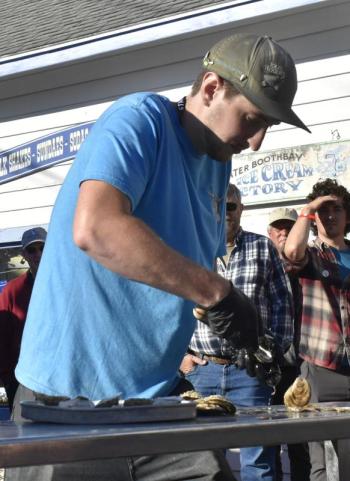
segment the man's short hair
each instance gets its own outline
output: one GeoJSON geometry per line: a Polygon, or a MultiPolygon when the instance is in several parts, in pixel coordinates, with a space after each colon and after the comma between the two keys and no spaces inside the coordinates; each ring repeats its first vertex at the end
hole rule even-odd
{"type": "Polygon", "coordinates": [[[227,193],[227,197],[229,196],[233,196],[239,199],[240,203],[241,201],[241,193],[237,186],[234,184],[230,183],[228,186],[227,193]]]}
{"type": "MultiPolygon", "coordinates": [[[[196,79],[192,85],[191,92],[191,96],[195,96],[200,90],[205,74],[208,73],[208,70],[203,69],[198,75],[196,79]]],[[[236,95],[240,94],[239,90],[237,89],[228,81],[219,76],[222,80],[224,85],[225,91],[225,97],[230,98],[236,95]]]]}
{"type": "MultiPolygon", "coordinates": [[[[338,184],[338,182],[334,179],[327,178],[327,179],[318,182],[314,185],[311,193],[306,197],[309,202],[319,197],[329,195],[333,195],[341,199],[344,208],[346,212],[347,218],[350,219],[350,194],[348,190],[343,186],[338,184]]],[[[315,223],[312,223],[311,228],[313,233],[317,236],[317,228],[315,223]]],[[[348,222],[345,229],[345,235],[350,232],[350,223],[348,222]]]]}

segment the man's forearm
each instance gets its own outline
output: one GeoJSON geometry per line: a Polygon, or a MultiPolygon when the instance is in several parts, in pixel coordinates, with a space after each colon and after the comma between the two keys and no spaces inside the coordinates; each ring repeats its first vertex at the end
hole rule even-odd
{"type": "Polygon", "coordinates": [[[303,207],[287,238],[284,250],[284,255],[293,263],[302,261],[305,257],[306,250],[310,231],[311,222],[318,219],[318,211],[325,202],[335,202],[338,198],[333,195],[325,195],[316,198],[303,207]]]}
{"type": "Polygon", "coordinates": [[[199,304],[206,306],[214,304],[223,298],[229,290],[229,283],[217,274],[203,268],[168,246],[146,225],[140,220],[132,216],[128,216],[120,220],[120,226],[116,229],[121,235],[114,232],[113,236],[98,239],[87,251],[89,255],[107,268],[127,278],[138,281],[193,301],[199,304]]]}
{"type": "Polygon", "coordinates": [[[307,206],[305,206],[302,210],[299,216],[288,235],[284,248],[284,254],[288,260],[292,262],[296,262],[300,261],[304,258],[308,242],[311,224],[311,220],[310,216],[314,215],[314,211],[307,206]]]}
{"type": "Polygon", "coordinates": [[[221,300],[230,290],[230,283],[219,275],[200,266],[168,246],[141,220],[130,214],[128,201],[126,197],[115,189],[102,186],[102,198],[106,189],[109,194],[109,200],[97,197],[95,204],[104,205],[104,210],[86,208],[86,202],[88,205],[95,186],[98,192],[101,186],[93,184],[93,189],[89,188],[84,190],[83,183],[81,198],[78,205],[74,229],[74,237],[77,245],[98,262],[108,269],[130,279],[138,281],[193,301],[204,306],[209,306],[221,300]],[[114,202],[109,203],[111,196],[115,196],[114,202]],[[86,200],[85,194],[89,196],[86,200]]]}

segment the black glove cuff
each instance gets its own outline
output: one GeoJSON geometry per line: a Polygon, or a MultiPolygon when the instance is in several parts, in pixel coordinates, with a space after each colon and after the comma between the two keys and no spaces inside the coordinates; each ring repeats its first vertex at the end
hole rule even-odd
{"type": "Polygon", "coordinates": [[[206,315],[204,321],[212,330],[215,334],[227,340],[235,347],[249,347],[253,349],[257,349],[257,340],[260,329],[259,322],[259,317],[256,309],[252,301],[239,289],[235,287],[231,284],[231,290],[223,299],[213,306],[206,309],[206,315]]]}

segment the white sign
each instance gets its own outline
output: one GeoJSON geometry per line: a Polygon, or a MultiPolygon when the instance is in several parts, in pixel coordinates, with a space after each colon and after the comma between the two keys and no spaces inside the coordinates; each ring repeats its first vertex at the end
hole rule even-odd
{"type": "Polygon", "coordinates": [[[346,186],[350,186],[350,140],[319,144],[313,144],[262,152],[234,155],[232,162],[231,182],[237,185],[241,192],[243,203],[247,205],[254,204],[304,199],[311,191],[314,184],[321,179],[330,178],[337,178],[338,182],[346,186]]]}

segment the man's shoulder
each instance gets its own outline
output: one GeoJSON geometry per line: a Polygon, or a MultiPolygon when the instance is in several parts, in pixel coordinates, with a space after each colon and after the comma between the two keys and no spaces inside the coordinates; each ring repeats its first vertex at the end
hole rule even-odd
{"type": "Polygon", "coordinates": [[[243,230],[242,228],[242,239],[246,242],[252,242],[260,244],[265,246],[269,245],[271,241],[270,240],[267,236],[249,231],[243,230]]]}
{"type": "Polygon", "coordinates": [[[311,253],[316,256],[321,254],[321,252],[326,252],[330,250],[331,249],[329,245],[322,241],[319,237],[316,237],[309,240],[307,246],[307,250],[311,253]]]}
{"type": "Polygon", "coordinates": [[[2,292],[6,293],[7,292],[15,292],[21,289],[29,280],[29,278],[28,271],[19,276],[7,282],[2,292]]]}
{"type": "Polygon", "coordinates": [[[171,103],[169,99],[159,94],[152,92],[139,92],[131,94],[122,97],[112,104],[112,106],[106,111],[107,115],[111,112],[126,108],[135,108],[139,112],[150,110],[154,110],[157,111],[171,108],[171,103]]]}
{"type": "Polygon", "coordinates": [[[266,261],[270,260],[277,264],[280,259],[278,252],[272,241],[268,237],[261,234],[256,233],[248,231],[242,231],[241,242],[240,241],[241,249],[255,254],[260,253],[261,258],[266,260],[266,261]]]}
{"type": "Polygon", "coordinates": [[[150,92],[140,92],[124,96],[113,103],[97,120],[92,132],[97,132],[101,129],[107,129],[118,134],[119,136],[126,132],[127,127],[132,130],[145,132],[144,129],[150,127],[152,132],[158,125],[165,123],[169,119],[175,122],[176,116],[176,112],[174,106],[168,98],[158,94],[150,92]]]}

